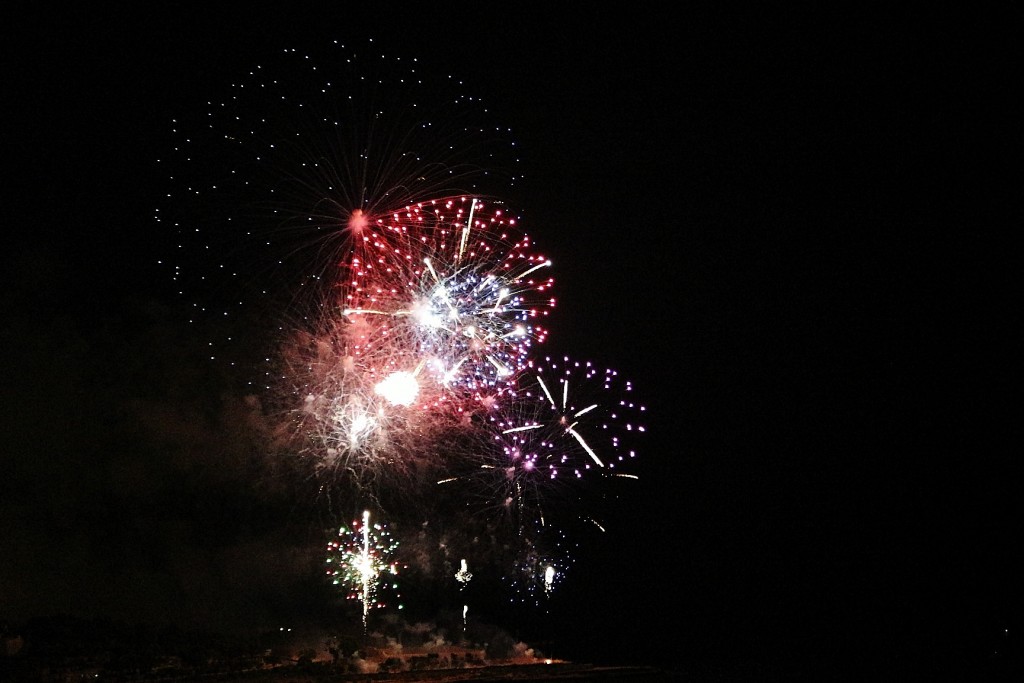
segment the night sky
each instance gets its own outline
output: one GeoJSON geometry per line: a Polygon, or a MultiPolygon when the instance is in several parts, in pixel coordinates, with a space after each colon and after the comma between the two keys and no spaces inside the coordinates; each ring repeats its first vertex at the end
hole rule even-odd
{"type": "Polygon", "coordinates": [[[1018,13],[957,17],[778,13],[499,11],[481,10],[276,12],[185,11],[170,5],[121,15],[72,7],[58,15],[30,14],[3,29],[3,372],[0,465],[0,622],[61,613],[231,628],[257,621],[298,623],[322,610],[302,576],[302,547],[321,529],[306,488],[249,460],[230,438],[244,420],[242,400],[223,393],[179,313],[180,303],[158,262],[174,242],[152,218],[162,193],[169,121],[201,110],[241,74],[276,50],[342,40],[420,59],[423,70],[456,74],[516,133],[525,180],[515,191],[535,241],[552,255],[559,300],[551,321],[551,349],[615,368],[632,380],[649,413],[636,486],[608,509],[607,532],[581,551],[557,601],[509,630],[580,659],[782,671],[824,665],[893,672],[927,666],[1002,667],[1022,628],[1015,551],[1021,529],[1011,464],[1019,455],[1019,269],[1010,240],[1020,228],[1019,185],[1023,17],[1018,13]]]}

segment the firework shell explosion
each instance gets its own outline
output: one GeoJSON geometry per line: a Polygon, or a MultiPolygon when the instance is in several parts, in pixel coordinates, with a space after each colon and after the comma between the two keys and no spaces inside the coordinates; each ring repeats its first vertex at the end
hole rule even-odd
{"type": "MultiPolygon", "coordinates": [[[[286,49],[279,64],[258,67],[233,86],[227,100],[211,104],[200,124],[175,123],[173,152],[166,160],[171,186],[156,220],[175,235],[174,257],[162,262],[189,308],[190,318],[207,338],[210,358],[239,372],[247,392],[256,395],[269,427],[268,452],[306,468],[318,486],[356,506],[373,506],[403,529],[418,531],[401,545],[417,558],[416,571],[429,576],[438,547],[482,568],[496,564],[521,600],[550,594],[572,564],[568,543],[552,523],[582,518],[601,525],[585,494],[596,482],[629,479],[636,454],[634,442],[644,431],[644,409],[632,396],[632,384],[587,362],[535,357],[549,335],[548,319],[556,304],[552,261],[536,246],[502,196],[515,187],[515,147],[502,129],[470,123],[486,112],[473,97],[444,95],[409,61],[333,46],[325,70],[305,53],[286,49]]],[[[382,525],[370,525],[367,513],[328,545],[331,580],[360,596],[366,619],[385,557],[396,551],[382,525]]]]}
{"type": "Polygon", "coordinates": [[[443,483],[466,487],[478,504],[518,530],[534,522],[544,525],[567,510],[600,526],[598,506],[603,490],[594,480],[635,479],[636,443],[645,432],[645,406],[634,401],[632,382],[622,379],[616,371],[566,357],[555,359],[530,360],[511,382],[507,393],[487,414],[479,434],[485,441],[464,462],[460,474],[443,483]]]}
{"type": "Polygon", "coordinates": [[[569,548],[569,543],[562,532],[554,533],[541,527],[541,532],[527,538],[509,564],[509,568],[503,578],[510,589],[510,600],[530,604],[536,607],[546,607],[554,591],[566,577],[574,561],[569,548]]]}
{"type": "MultiPolygon", "coordinates": [[[[399,543],[392,538],[386,526],[378,523],[370,524],[370,511],[364,511],[361,521],[355,521],[349,526],[343,526],[339,529],[337,539],[327,543],[326,573],[332,584],[344,587],[348,599],[360,601],[362,607],[364,629],[370,609],[386,606],[378,599],[382,575],[398,576],[400,566],[391,560],[399,543]]],[[[391,588],[397,591],[397,583],[392,583],[391,588]]]]}
{"type": "Polygon", "coordinates": [[[234,368],[246,385],[272,391],[264,349],[247,343],[277,326],[284,335],[291,329],[316,324],[320,305],[334,298],[340,266],[363,253],[372,258],[375,246],[361,241],[365,229],[387,230],[387,223],[424,200],[463,195],[491,197],[516,185],[517,152],[509,131],[478,124],[490,116],[479,100],[465,93],[458,80],[429,78],[414,60],[384,54],[371,43],[358,49],[335,43],[320,50],[280,50],[232,84],[223,98],[210,100],[200,115],[173,120],[167,155],[158,161],[167,177],[167,191],[154,211],[159,229],[174,240],[159,265],[167,273],[215,361],[234,368]]]}
{"type": "Polygon", "coordinates": [[[554,278],[539,274],[549,269],[550,260],[530,252],[528,236],[509,237],[514,224],[500,209],[490,212],[480,200],[460,197],[420,204],[378,221],[379,229],[361,227],[332,300],[325,301],[313,333],[293,335],[279,357],[285,362],[275,385],[290,386],[292,409],[292,431],[298,451],[312,456],[320,471],[359,478],[383,460],[394,471],[417,461],[422,466],[440,462],[430,445],[442,443],[450,450],[454,441],[444,437],[469,427],[474,416],[490,411],[508,389],[509,381],[525,369],[532,345],[547,336],[541,322],[555,302],[550,293],[554,278]]]}

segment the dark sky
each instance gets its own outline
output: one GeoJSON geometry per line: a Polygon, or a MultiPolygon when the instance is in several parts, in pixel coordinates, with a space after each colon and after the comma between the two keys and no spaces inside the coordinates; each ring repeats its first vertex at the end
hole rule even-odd
{"type": "Polygon", "coordinates": [[[534,239],[552,253],[560,290],[551,346],[616,368],[633,379],[650,412],[636,495],[615,506],[605,539],[580,558],[559,610],[541,620],[545,635],[585,656],[766,666],[869,660],[891,671],[944,651],[952,663],[984,664],[1022,622],[1011,552],[1021,529],[1010,474],[1020,435],[1017,393],[1019,284],[1010,239],[1019,228],[1019,142],[1022,16],[1012,13],[976,16],[816,15],[797,13],[493,11],[483,10],[274,12],[187,11],[169,6],[120,14],[73,9],[8,25],[2,42],[4,131],[4,448],[0,452],[0,621],[59,611],[142,620],[155,613],[211,622],[302,614],[307,596],[278,578],[295,564],[308,503],[278,481],[271,483],[225,437],[245,416],[212,391],[156,261],[170,240],[152,220],[164,178],[153,165],[164,154],[169,120],[196,110],[271,51],[332,40],[365,41],[462,77],[517,133],[527,183],[519,191],[534,239]]]}

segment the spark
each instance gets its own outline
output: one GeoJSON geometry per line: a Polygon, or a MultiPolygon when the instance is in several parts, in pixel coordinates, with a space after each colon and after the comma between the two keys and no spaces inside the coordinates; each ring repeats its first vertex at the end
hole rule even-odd
{"type": "Polygon", "coordinates": [[[472,578],[472,573],[469,572],[466,559],[462,559],[460,570],[455,575],[456,580],[460,582],[462,589],[472,578]]]}
{"type": "Polygon", "coordinates": [[[547,565],[544,570],[544,588],[546,593],[549,594],[553,588],[557,572],[555,568],[551,565],[547,565]]]}

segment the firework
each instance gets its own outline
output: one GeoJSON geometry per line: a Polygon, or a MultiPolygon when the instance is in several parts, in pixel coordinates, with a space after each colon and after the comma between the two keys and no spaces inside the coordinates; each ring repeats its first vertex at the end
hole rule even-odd
{"type": "Polygon", "coordinates": [[[380,345],[412,353],[442,391],[462,398],[493,389],[522,369],[534,341],[543,341],[547,334],[543,319],[555,302],[551,294],[554,279],[547,273],[552,261],[531,251],[530,237],[517,231],[517,221],[499,206],[493,207],[478,198],[463,196],[421,202],[376,220],[376,229],[365,228],[343,266],[345,279],[339,286],[339,313],[352,321],[354,354],[365,353],[380,345]]]}
{"type": "Polygon", "coordinates": [[[629,466],[636,456],[635,437],[646,432],[644,417],[647,408],[634,399],[632,382],[621,378],[616,370],[599,368],[591,362],[574,361],[567,357],[557,360],[546,356],[542,362],[530,361],[528,371],[517,381],[516,406],[529,405],[533,410],[501,424],[504,435],[535,432],[551,434],[537,440],[547,452],[534,457],[552,477],[569,473],[578,478],[588,471],[594,470],[617,474],[629,466]]]}
{"type": "Polygon", "coordinates": [[[341,527],[338,533],[338,540],[329,542],[327,548],[327,575],[334,585],[342,585],[347,592],[347,598],[361,601],[363,626],[365,631],[369,609],[385,606],[376,599],[382,574],[398,575],[398,565],[390,560],[399,543],[392,539],[390,532],[381,524],[370,524],[370,511],[364,511],[361,522],[353,522],[351,527],[341,527]]]}
{"type": "Polygon", "coordinates": [[[526,369],[515,378],[506,396],[494,406],[481,424],[478,436],[486,440],[466,460],[458,475],[443,481],[446,486],[467,486],[468,494],[484,509],[496,511],[517,529],[534,522],[547,524],[546,508],[551,502],[557,511],[571,510],[601,527],[593,511],[586,511],[585,494],[598,491],[595,480],[633,480],[637,441],[645,435],[645,407],[634,399],[632,382],[622,379],[616,370],[600,368],[592,363],[547,357],[540,361],[528,361],[526,369]]]}
{"type": "Polygon", "coordinates": [[[494,195],[516,185],[514,144],[507,130],[484,124],[486,109],[457,84],[427,79],[416,62],[334,45],[321,54],[286,49],[233,85],[226,99],[210,104],[201,123],[175,122],[173,151],[166,160],[171,186],[156,219],[176,235],[175,253],[165,261],[194,321],[203,326],[210,357],[238,367],[247,387],[259,391],[271,423],[277,452],[299,455],[317,477],[347,484],[368,496],[438,464],[438,440],[490,401],[523,366],[533,345],[546,338],[545,317],[554,303],[549,260],[535,249],[516,216],[494,195]]]}
{"type": "Polygon", "coordinates": [[[284,363],[274,385],[286,389],[296,450],[312,456],[320,471],[343,472],[363,482],[383,464],[398,472],[413,463],[436,463],[434,444],[443,441],[447,451],[474,414],[487,411],[527,364],[532,343],[543,341],[547,333],[541,322],[555,302],[550,293],[554,278],[542,274],[551,261],[529,251],[528,236],[509,237],[515,222],[474,198],[460,197],[408,207],[373,230],[366,226],[362,239],[343,264],[344,277],[337,288],[336,303],[325,305],[315,333],[294,332],[280,354],[284,363]]]}
{"type": "Polygon", "coordinates": [[[511,600],[541,606],[553,593],[565,578],[574,560],[564,533],[546,529],[537,529],[531,534],[524,537],[519,551],[510,564],[510,570],[505,574],[504,578],[511,590],[511,600]]]}
{"type": "Polygon", "coordinates": [[[371,45],[356,48],[335,43],[322,50],[281,50],[234,83],[222,100],[209,102],[198,114],[172,122],[169,154],[159,161],[167,172],[168,188],[154,215],[162,232],[175,240],[160,263],[207,342],[211,359],[239,368],[245,383],[266,388],[272,379],[263,363],[267,349],[251,342],[275,327],[304,327],[312,311],[337,287],[337,269],[367,227],[423,200],[469,193],[482,198],[517,184],[515,143],[509,131],[486,123],[491,117],[479,100],[466,94],[459,82],[429,78],[414,60],[385,55],[371,45]]]}
{"type": "MultiPolygon", "coordinates": [[[[425,576],[439,550],[471,556],[482,577],[502,575],[520,601],[540,601],[561,583],[573,561],[563,529],[579,518],[601,526],[590,495],[608,482],[635,479],[636,442],[645,431],[645,409],[618,373],[589,363],[535,356],[549,336],[549,317],[555,306],[553,263],[534,242],[506,195],[516,185],[515,150],[507,130],[483,124],[485,110],[454,83],[431,83],[413,62],[334,46],[326,59],[289,49],[237,82],[225,100],[211,104],[201,122],[176,124],[174,151],[166,160],[171,186],[156,218],[178,241],[164,265],[194,320],[209,336],[209,357],[243,369],[246,392],[258,395],[272,454],[305,465],[321,491],[375,506],[400,528],[409,529],[404,549],[425,576]]],[[[398,544],[384,525],[370,523],[369,511],[327,543],[327,576],[362,605],[364,627],[386,577],[398,571],[391,557],[398,544]]],[[[455,577],[463,589],[471,578],[465,558],[455,577]]]]}

